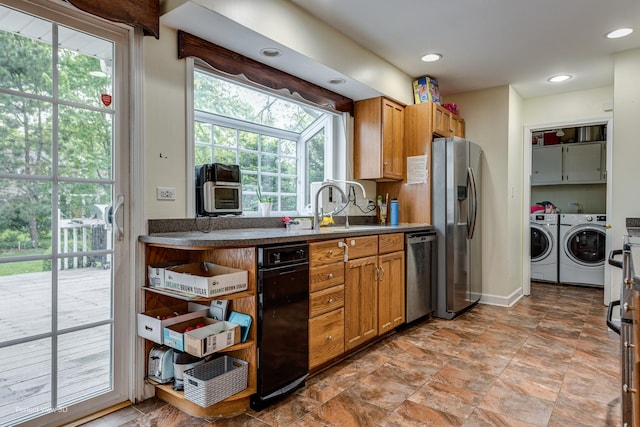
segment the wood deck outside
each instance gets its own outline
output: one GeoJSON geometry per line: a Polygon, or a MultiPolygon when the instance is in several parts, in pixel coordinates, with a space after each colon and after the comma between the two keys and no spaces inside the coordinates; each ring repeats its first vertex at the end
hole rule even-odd
{"type": "MultiPolygon", "coordinates": [[[[46,411],[51,408],[52,339],[48,337],[39,340],[0,348],[0,426],[8,425],[30,413],[46,411]]],[[[57,342],[57,398],[59,408],[79,400],[82,396],[98,394],[111,388],[111,325],[105,325],[60,335],[57,342]]],[[[0,344],[16,339],[50,332],[52,307],[51,271],[0,277],[0,344]]],[[[58,311],[58,329],[63,329],[107,319],[111,316],[111,270],[98,268],[81,268],[59,271],[57,307],[58,311]]]]}

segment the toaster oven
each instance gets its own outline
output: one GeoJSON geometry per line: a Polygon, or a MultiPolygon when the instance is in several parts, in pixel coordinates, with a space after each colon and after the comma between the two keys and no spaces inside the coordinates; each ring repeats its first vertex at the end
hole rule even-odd
{"type": "Polygon", "coordinates": [[[238,215],[242,213],[242,186],[240,169],[238,165],[226,165],[218,163],[213,164],[197,165],[195,170],[196,186],[196,212],[198,216],[212,216],[234,214],[238,215]]]}

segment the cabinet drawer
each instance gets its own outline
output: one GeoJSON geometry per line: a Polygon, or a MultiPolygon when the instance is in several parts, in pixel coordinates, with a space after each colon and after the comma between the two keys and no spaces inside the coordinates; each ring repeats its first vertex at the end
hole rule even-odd
{"type": "Polygon", "coordinates": [[[392,234],[384,234],[379,236],[379,253],[381,254],[395,252],[404,250],[404,233],[396,233],[392,234]]]}
{"type": "Polygon", "coordinates": [[[310,298],[309,311],[310,309],[309,317],[312,318],[344,306],[344,285],[340,285],[334,287],[311,293],[310,298]]]}
{"type": "Polygon", "coordinates": [[[310,266],[312,267],[340,262],[344,262],[344,248],[342,247],[343,241],[341,238],[336,240],[332,240],[314,243],[310,243],[310,266]]]}
{"type": "Polygon", "coordinates": [[[310,292],[314,292],[344,283],[344,262],[342,262],[323,266],[311,268],[309,281],[310,285],[310,292]]]}
{"type": "Polygon", "coordinates": [[[340,308],[309,320],[309,367],[313,368],[333,358],[341,355],[344,351],[344,308],[340,308]]]}
{"type": "Polygon", "coordinates": [[[348,238],[345,239],[347,244],[348,250],[348,255],[349,259],[359,258],[378,254],[378,235],[368,236],[348,238]]]}

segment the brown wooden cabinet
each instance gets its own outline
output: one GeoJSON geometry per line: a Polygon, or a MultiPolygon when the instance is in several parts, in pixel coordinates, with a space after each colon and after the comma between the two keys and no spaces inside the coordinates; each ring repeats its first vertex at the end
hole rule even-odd
{"type": "Polygon", "coordinates": [[[432,104],[432,133],[444,137],[451,137],[453,136],[464,137],[464,121],[461,117],[454,114],[450,111],[438,104],[432,104]]]}
{"type": "Polygon", "coordinates": [[[453,134],[453,130],[451,126],[451,119],[452,113],[448,110],[441,106],[437,104],[432,104],[432,133],[442,136],[447,137],[451,136],[453,134]]]}
{"type": "MultiPolygon", "coordinates": [[[[234,248],[188,247],[145,244],[145,265],[165,264],[170,262],[187,263],[206,261],[248,271],[248,290],[215,298],[204,298],[190,297],[173,294],[169,291],[157,290],[145,287],[145,311],[163,307],[169,307],[184,299],[206,303],[216,299],[230,299],[230,309],[250,315],[253,320],[246,341],[225,349],[221,353],[248,362],[248,388],[220,402],[208,407],[202,407],[186,399],[183,391],[174,391],[171,384],[156,385],[156,396],[189,414],[199,417],[231,416],[243,413],[249,408],[249,397],[257,391],[256,328],[256,247],[234,248]]],[[[145,340],[146,356],[156,343],[145,340]]]]}
{"type": "Polygon", "coordinates": [[[310,270],[309,339],[309,368],[312,369],[344,353],[344,301],[345,297],[344,250],[345,245],[343,239],[336,239],[332,240],[310,243],[310,270]]]}
{"type": "Polygon", "coordinates": [[[356,237],[346,239],[348,261],[345,267],[345,346],[346,350],[352,349],[378,336],[377,325],[377,300],[377,271],[378,235],[374,236],[356,237]]]}
{"type": "Polygon", "coordinates": [[[453,136],[457,136],[463,138],[465,137],[465,122],[463,118],[457,115],[453,114],[451,116],[451,127],[453,130],[453,136]]]}
{"type": "Polygon", "coordinates": [[[356,179],[384,180],[402,180],[404,176],[404,106],[382,97],[356,101],[354,109],[354,173],[356,179]]]}
{"type": "Polygon", "coordinates": [[[404,237],[403,233],[379,235],[378,280],[378,334],[381,335],[399,326],[405,322],[405,268],[404,237]]]}
{"type": "MultiPolygon", "coordinates": [[[[464,120],[438,104],[430,103],[408,105],[404,110],[405,126],[405,140],[404,151],[406,157],[427,155],[427,167],[431,172],[432,152],[432,142],[434,137],[449,136],[464,137],[464,120]]],[[[390,193],[392,198],[398,198],[401,223],[431,223],[431,185],[430,178],[425,182],[408,185],[402,185],[395,183],[377,183],[377,194],[390,193]]]]}
{"type": "Polygon", "coordinates": [[[310,282],[309,359],[310,369],[315,368],[356,348],[382,334],[390,331],[405,322],[404,311],[405,304],[404,295],[404,232],[380,235],[364,236],[310,243],[310,282]]]}

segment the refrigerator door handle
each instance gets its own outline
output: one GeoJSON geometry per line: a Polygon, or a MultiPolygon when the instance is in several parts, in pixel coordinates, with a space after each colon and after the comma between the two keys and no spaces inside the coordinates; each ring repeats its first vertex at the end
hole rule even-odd
{"type": "Polygon", "coordinates": [[[467,237],[469,240],[473,238],[475,231],[476,224],[478,203],[477,202],[477,192],[475,176],[472,168],[468,166],[467,171],[467,184],[470,202],[468,203],[467,228],[467,237]]]}

